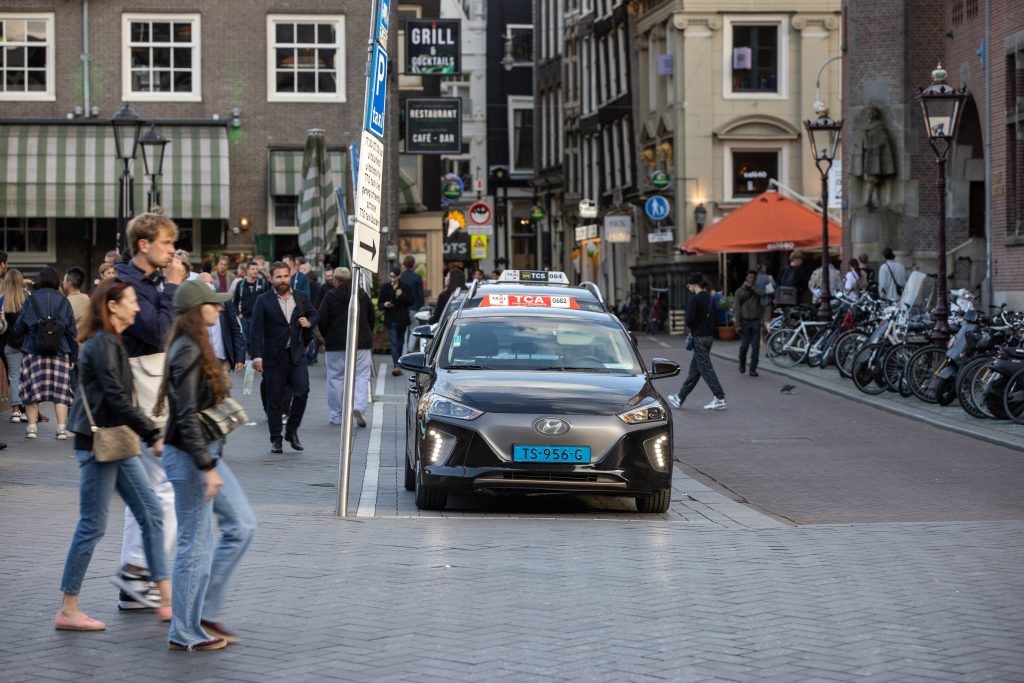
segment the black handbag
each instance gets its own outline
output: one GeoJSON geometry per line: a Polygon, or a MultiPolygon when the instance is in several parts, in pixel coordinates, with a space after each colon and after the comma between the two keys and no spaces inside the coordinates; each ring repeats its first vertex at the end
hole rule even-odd
{"type": "Polygon", "coordinates": [[[198,413],[198,419],[208,441],[213,441],[223,439],[232,431],[249,420],[243,408],[238,402],[229,397],[225,397],[222,401],[198,413]]]}

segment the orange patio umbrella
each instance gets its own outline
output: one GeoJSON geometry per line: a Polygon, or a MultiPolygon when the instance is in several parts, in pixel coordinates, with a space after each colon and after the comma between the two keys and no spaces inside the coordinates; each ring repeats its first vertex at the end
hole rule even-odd
{"type": "MultiPolygon", "coordinates": [[[[822,245],[822,219],[821,214],[775,192],[768,191],[751,200],[680,246],[681,251],[696,254],[744,253],[770,251],[790,251],[796,249],[820,249],[822,245]]],[[[834,221],[829,220],[829,238],[830,248],[838,248],[841,243],[841,226],[834,221]]]]}

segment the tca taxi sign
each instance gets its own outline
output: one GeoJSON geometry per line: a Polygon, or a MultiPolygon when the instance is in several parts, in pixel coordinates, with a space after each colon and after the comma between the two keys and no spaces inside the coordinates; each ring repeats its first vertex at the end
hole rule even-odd
{"type": "Polygon", "coordinates": [[[491,294],[482,300],[481,307],[539,307],[569,309],[580,309],[575,298],[568,296],[541,295],[491,294]]]}

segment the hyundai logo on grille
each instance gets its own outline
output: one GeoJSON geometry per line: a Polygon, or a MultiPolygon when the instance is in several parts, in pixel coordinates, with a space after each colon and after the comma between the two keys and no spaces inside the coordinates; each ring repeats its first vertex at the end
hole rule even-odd
{"type": "Polygon", "coordinates": [[[554,418],[540,418],[534,424],[535,431],[540,434],[550,436],[558,436],[566,433],[570,428],[568,423],[563,420],[554,418]]]}

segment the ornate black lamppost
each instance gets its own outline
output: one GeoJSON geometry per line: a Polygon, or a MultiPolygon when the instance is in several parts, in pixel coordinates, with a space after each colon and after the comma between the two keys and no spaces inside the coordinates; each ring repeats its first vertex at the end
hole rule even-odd
{"type": "Polygon", "coordinates": [[[807,132],[813,158],[821,179],[822,227],[822,276],[821,301],[818,313],[819,320],[830,321],[832,316],[831,303],[830,268],[828,230],[828,176],[835,158],[843,122],[830,119],[826,106],[818,106],[818,117],[815,121],[805,120],[804,125],[807,132]]]}
{"type": "Polygon", "coordinates": [[[127,221],[133,214],[133,183],[131,173],[131,163],[136,157],[140,136],[140,132],[143,121],[137,112],[128,105],[124,105],[122,109],[111,119],[114,135],[117,157],[124,164],[120,181],[116,246],[118,253],[124,254],[125,227],[127,221]]]}
{"type": "Polygon", "coordinates": [[[162,176],[162,168],[166,146],[170,141],[164,137],[151,125],[139,141],[142,151],[145,173],[150,179],[150,189],[148,194],[147,211],[151,211],[161,204],[160,192],[157,179],[162,176]]]}
{"type": "Polygon", "coordinates": [[[938,270],[935,294],[936,304],[932,312],[935,321],[931,336],[933,342],[944,348],[949,339],[946,252],[946,167],[948,152],[953,143],[964,104],[968,98],[966,86],[956,89],[946,83],[947,74],[940,63],[932,73],[932,84],[921,90],[916,99],[920,103],[925,127],[931,147],[935,153],[938,172],[937,186],[939,197],[938,228],[938,270]]]}

